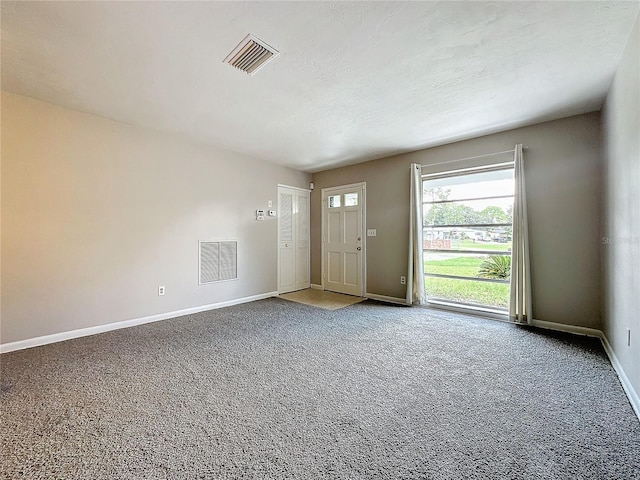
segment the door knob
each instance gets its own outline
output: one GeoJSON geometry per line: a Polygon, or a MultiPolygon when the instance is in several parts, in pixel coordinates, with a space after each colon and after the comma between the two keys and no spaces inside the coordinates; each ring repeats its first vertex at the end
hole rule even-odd
{"type": "Polygon", "coordinates": [[[362,248],[359,246],[357,248],[358,251],[361,251],[362,248]]]}
{"type": "Polygon", "coordinates": [[[361,237],[357,237],[357,241],[361,241],[361,237]]]}

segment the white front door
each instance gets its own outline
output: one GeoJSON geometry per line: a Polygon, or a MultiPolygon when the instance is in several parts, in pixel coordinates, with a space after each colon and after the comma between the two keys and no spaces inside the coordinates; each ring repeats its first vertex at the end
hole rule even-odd
{"type": "Polygon", "coordinates": [[[310,198],[309,191],[279,186],[278,191],[278,206],[279,210],[278,221],[278,293],[285,293],[310,287],[310,245],[309,224],[310,220],[309,211],[310,198]]]}
{"type": "Polygon", "coordinates": [[[323,286],[325,290],[360,296],[364,296],[363,283],[363,261],[364,247],[363,218],[365,195],[365,184],[359,184],[348,186],[323,189],[322,203],[323,213],[323,286]]]}

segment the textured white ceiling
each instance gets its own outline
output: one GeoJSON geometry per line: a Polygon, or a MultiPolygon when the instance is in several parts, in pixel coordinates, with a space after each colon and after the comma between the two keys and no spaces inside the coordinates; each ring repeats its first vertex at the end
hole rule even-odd
{"type": "Polygon", "coordinates": [[[312,2],[13,2],[2,0],[2,89],[59,105],[166,132],[174,132],[223,148],[309,172],[600,109],[638,11],[639,2],[312,2]],[[248,32],[280,50],[281,54],[252,78],[221,61],[248,32]]]}

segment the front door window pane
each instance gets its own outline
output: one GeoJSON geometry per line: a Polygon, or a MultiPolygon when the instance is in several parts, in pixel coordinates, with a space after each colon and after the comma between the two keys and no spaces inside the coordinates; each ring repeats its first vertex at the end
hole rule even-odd
{"type": "Polygon", "coordinates": [[[358,204],[358,194],[359,193],[355,192],[353,193],[349,193],[345,194],[345,205],[346,207],[353,206],[357,206],[358,204]]]}

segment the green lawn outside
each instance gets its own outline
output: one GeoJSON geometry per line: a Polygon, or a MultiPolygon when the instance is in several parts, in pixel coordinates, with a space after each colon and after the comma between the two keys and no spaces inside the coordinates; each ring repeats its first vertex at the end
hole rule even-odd
{"type": "Polygon", "coordinates": [[[425,278],[426,289],[428,297],[451,301],[454,302],[465,303],[496,308],[507,309],[509,304],[509,285],[493,283],[430,277],[425,278]]]}
{"type": "Polygon", "coordinates": [[[509,251],[511,248],[511,242],[505,243],[494,243],[482,242],[470,240],[461,240],[459,241],[452,241],[452,248],[455,244],[455,249],[466,250],[482,250],[505,251],[509,251]]]}
{"type": "Polygon", "coordinates": [[[464,276],[476,277],[480,265],[485,259],[478,257],[466,257],[459,257],[443,260],[434,261],[430,260],[425,261],[425,273],[429,273],[464,276]]]}
{"type": "MultiPolygon", "coordinates": [[[[500,308],[508,308],[509,300],[509,284],[504,284],[476,281],[429,277],[425,277],[425,284],[428,297],[437,298],[450,301],[500,308]]],[[[478,257],[468,257],[464,256],[444,260],[430,261],[425,261],[425,273],[429,273],[475,277],[484,258],[478,257]]]]}

